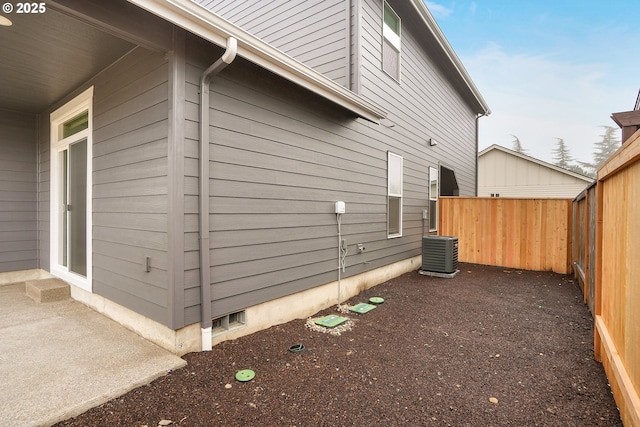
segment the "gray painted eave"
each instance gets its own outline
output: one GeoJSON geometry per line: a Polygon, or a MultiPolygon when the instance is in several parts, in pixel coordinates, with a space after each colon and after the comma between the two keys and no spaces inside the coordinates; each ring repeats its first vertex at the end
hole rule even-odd
{"type": "Polygon", "coordinates": [[[440,29],[435,20],[429,11],[423,0],[411,0],[411,2],[426,26],[436,40],[445,55],[450,63],[455,69],[466,86],[468,90],[477,103],[478,110],[478,114],[488,115],[492,112],[476,86],[459,58],[440,29]]]}
{"type": "Polygon", "coordinates": [[[127,0],[130,2],[188,31],[221,47],[225,47],[228,37],[234,37],[238,42],[238,55],[294,83],[311,91],[367,120],[377,123],[387,116],[386,112],[379,106],[363,98],[309,67],[301,63],[265,42],[222,18],[218,15],[195,3],[190,0],[127,0]]]}
{"type": "Polygon", "coordinates": [[[640,109],[631,111],[612,113],[611,118],[619,127],[634,126],[640,126],[640,109]]]}

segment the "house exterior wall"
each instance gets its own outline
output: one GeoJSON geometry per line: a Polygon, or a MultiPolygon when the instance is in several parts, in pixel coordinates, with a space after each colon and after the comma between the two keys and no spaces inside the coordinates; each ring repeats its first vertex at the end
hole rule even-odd
{"type": "MultiPolygon", "coordinates": [[[[338,280],[338,232],[334,204],[339,199],[347,204],[340,229],[349,249],[342,278],[352,276],[419,255],[424,227],[422,211],[428,207],[428,168],[444,164],[456,171],[461,194],[475,194],[475,115],[450,86],[445,75],[432,65],[411,34],[411,29],[404,30],[407,57],[403,63],[403,81],[400,85],[381,71],[380,38],[371,35],[363,42],[369,51],[362,71],[363,94],[391,111],[391,122],[379,125],[365,121],[239,58],[214,78],[211,86],[210,135],[211,139],[209,204],[211,211],[210,243],[212,312],[215,317],[338,280]],[[387,238],[387,154],[389,150],[404,157],[403,232],[401,238],[387,238]],[[361,254],[356,253],[356,243],[363,243],[367,250],[361,254]],[[439,141],[438,147],[430,147],[427,140],[431,137],[439,141]]],[[[198,322],[200,314],[198,280],[197,197],[198,82],[202,71],[223,52],[188,36],[186,73],[185,166],[185,323],[198,322]]],[[[373,2],[363,33],[382,33],[382,5],[373,2]]]]}
{"type": "MultiPolygon", "coordinates": [[[[211,144],[210,242],[212,311],[214,316],[227,314],[263,302],[337,280],[337,227],[334,203],[339,200],[345,201],[347,208],[341,230],[349,245],[345,277],[411,257],[419,253],[420,219],[405,217],[406,234],[403,238],[388,240],[386,232],[386,184],[387,150],[392,143],[388,137],[379,133],[378,126],[359,119],[327,102],[240,59],[233,63],[214,78],[211,88],[210,134],[211,144]],[[368,250],[365,254],[355,255],[355,243],[364,243],[368,250]]],[[[218,50],[203,56],[205,50],[192,40],[188,46],[185,152],[192,153],[186,164],[185,227],[197,220],[197,198],[193,193],[197,185],[197,149],[198,79],[204,68],[221,54],[218,50]]],[[[197,253],[197,232],[187,232],[185,239],[186,261],[185,282],[186,323],[199,321],[197,253]]]]}
{"type": "Polygon", "coordinates": [[[50,271],[50,167],[50,132],[49,113],[55,109],[53,108],[38,115],[37,130],[37,167],[38,171],[37,180],[38,204],[37,210],[38,224],[38,258],[39,268],[50,271]]]}
{"type": "Polygon", "coordinates": [[[166,322],[169,296],[168,263],[167,255],[168,247],[168,64],[164,54],[136,49],[96,78],[94,83],[93,214],[93,292],[159,321],[166,322]],[[145,259],[151,257],[151,270],[145,272],[145,259]]]}
{"type": "Polygon", "coordinates": [[[389,1],[402,20],[402,74],[400,84],[382,72],[382,0],[325,0],[321,2],[311,2],[303,0],[273,1],[267,5],[259,0],[243,1],[227,0],[223,1],[195,0],[200,4],[271,44],[298,60],[385,108],[391,121],[385,123],[403,127],[397,137],[422,152],[430,137],[437,141],[439,146],[431,148],[429,155],[443,159],[442,163],[455,171],[459,182],[461,195],[475,195],[476,169],[475,115],[446,76],[452,71],[438,68],[435,60],[426,53],[431,48],[420,43],[425,35],[420,27],[425,24],[414,19],[417,13],[406,1],[389,1]]]}
{"type": "Polygon", "coordinates": [[[63,100],[40,115],[39,126],[39,216],[40,268],[49,269],[49,207],[50,165],[49,114],[89,86],[94,85],[93,113],[93,292],[166,325],[169,315],[168,242],[168,75],[168,62],[165,54],[136,48],[63,100]],[[145,272],[145,259],[151,257],[151,272],[145,272]]]}
{"type": "Polygon", "coordinates": [[[478,195],[487,197],[493,194],[498,194],[502,197],[558,198],[574,198],[589,185],[588,181],[555,170],[540,164],[494,149],[479,156],[478,195]]]}
{"type": "Polygon", "coordinates": [[[388,119],[382,122],[381,132],[386,133],[405,156],[408,184],[418,190],[411,195],[413,207],[412,212],[417,213],[421,201],[425,199],[428,170],[424,165],[437,167],[440,163],[455,171],[461,196],[475,195],[476,169],[476,115],[454,88],[444,71],[437,66],[435,60],[429,56],[428,49],[422,46],[423,31],[420,27],[423,23],[414,21],[416,13],[407,2],[389,2],[401,19],[401,73],[399,82],[382,71],[382,20],[383,6],[381,0],[362,0],[361,40],[360,95],[384,107],[389,113],[388,119]],[[430,137],[437,142],[437,146],[429,146],[430,137]]]}
{"type": "Polygon", "coordinates": [[[344,0],[307,1],[303,0],[265,2],[260,0],[236,1],[196,0],[196,2],[277,48],[342,85],[347,86],[349,82],[349,9],[349,2],[344,0]]]}
{"type": "Polygon", "coordinates": [[[39,267],[37,255],[38,243],[37,229],[38,224],[37,211],[38,196],[37,191],[37,119],[36,115],[1,111],[0,116],[0,191],[0,273],[10,271],[32,269],[39,267]]]}
{"type": "MultiPolygon", "coordinates": [[[[402,80],[398,83],[381,71],[382,1],[327,2],[328,8],[340,6],[344,14],[344,44],[359,45],[357,78],[364,96],[390,112],[382,124],[374,124],[239,57],[212,80],[210,99],[210,191],[208,195],[210,215],[211,302],[214,318],[338,280],[338,225],[333,203],[341,199],[347,206],[339,229],[349,248],[342,279],[352,277],[419,256],[425,225],[421,212],[428,208],[428,169],[442,164],[456,171],[461,196],[475,193],[475,114],[418,42],[421,36],[408,21],[403,30],[402,80]],[[404,157],[402,236],[390,239],[387,235],[387,152],[404,157]],[[362,25],[356,43],[347,36],[349,6],[362,25]],[[366,247],[365,253],[356,253],[358,242],[366,247]],[[439,142],[434,148],[428,144],[431,137],[439,142]]],[[[93,293],[174,329],[200,322],[198,199],[199,82],[202,71],[222,55],[223,49],[174,28],[174,45],[161,52],[136,48],[39,116],[38,131],[38,205],[40,265],[49,269],[49,114],[93,84],[93,293]],[[145,257],[151,258],[151,272],[145,272],[145,257]]],[[[341,50],[345,65],[354,51],[341,50]]],[[[314,2],[299,2],[310,9],[314,2]]]]}

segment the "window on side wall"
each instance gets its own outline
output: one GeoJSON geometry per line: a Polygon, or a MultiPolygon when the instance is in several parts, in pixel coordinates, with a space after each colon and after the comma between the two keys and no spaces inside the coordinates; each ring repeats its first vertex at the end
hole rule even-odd
{"type": "Polygon", "coordinates": [[[398,81],[400,80],[400,63],[401,41],[401,24],[400,19],[390,6],[384,1],[383,33],[382,64],[383,71],[398,81]]]}
{"type": "Polygon", "coordinates": [[[437,209],[438,203],[438,169],[433,167],[429,167],[429,231],[433,232],[437,231],[438,215],[437,209]]]}
{"type": "Polygon", "coordinates": [[[388,152],[388,193],[387,216],[388,238],[399,237],[402,235],[402,204],[403,182],[403,158],[395,153],[388,152]]]}

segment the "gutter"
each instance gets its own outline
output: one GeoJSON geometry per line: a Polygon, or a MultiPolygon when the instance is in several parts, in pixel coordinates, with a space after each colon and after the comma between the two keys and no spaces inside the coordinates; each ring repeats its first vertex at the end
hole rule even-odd
{"type": "Polygon", "coordinates": [[[475,182],[475,196],[478,197],[479,183],[478,185],[479,173],[479,168],[478,170],[479,162],[479,118],[484,117],[489,113],[484,114],[482,113],[476,114],[475,125],[475,170],[476,177],[475,182]]]}
{"type": "Polygon", "coordinates": [[[199,220],[200,286],[201,320],[202,351],[212,351],[212,325],[210,273],[209,214],[209,181],[210,177],[209,170],[209,116],[210,94],[209,90],[212,77],[216,75],[234,61],[237,53],[237,40],[231,36],[227,40],[227,48],[223,55],[203,72],[200,81],[200,133],[199,180],[199,220]]]}
{"type": "Polygon", "coordinates": [[[127,0],[139,7],[148,11],[159,17],[219,46],[225,46],[225,41],[232,37],[237,40],[237,55],[324,98],[362,118],[377,124],[387,116],[387,112],[377,105],[353,92],[313,69],[303,64],[274,47],[191,0],[127,0]]]}

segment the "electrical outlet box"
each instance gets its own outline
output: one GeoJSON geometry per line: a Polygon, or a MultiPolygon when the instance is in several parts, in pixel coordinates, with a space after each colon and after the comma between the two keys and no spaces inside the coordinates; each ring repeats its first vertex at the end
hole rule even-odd
{"type": "Polygon", "coordinates": [[[335,213],[338,214],[343,214],[347,211],[346,210],[345,202],[341,201],[337,201],[335,204],[335,213]]]}
{"type": "Polygon", "coordinates": [[[363,253],[365,251],[365,247],[364,244],[360,243],[358,243],[357,246],[357,253],[363,253]]]}
{"type": "Polygon", "coordinates": [[[423,209],[422,212],[422,219],[428,219],[428,211],[425,209],[423,209]]]}

